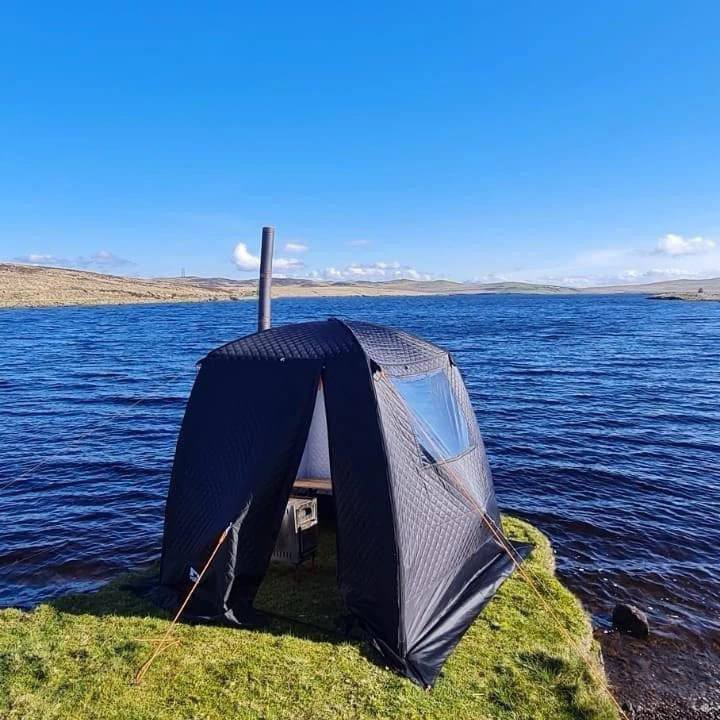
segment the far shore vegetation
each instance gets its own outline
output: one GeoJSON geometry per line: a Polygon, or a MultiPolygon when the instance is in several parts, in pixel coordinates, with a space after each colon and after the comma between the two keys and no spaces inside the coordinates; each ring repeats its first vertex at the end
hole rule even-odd
{"type": "MultiPolygon", "coordinates": [[[[257,281],[253,279],[204,278],[200,277],[148,278],[109,275],[79,270],[6,263],[0,263],[0,308],[44,307],[91,305],[140,304],[240,300],[256,298],[257,281]]],[[[651,295],[665,299],[720,300],[720,278],[705,280],[681,280],[643,285],[629,285],[580,289],[556,285],[520,282],[463,283],[440,279],[436,280],[339,281],[335,282],[295,278],[273,278],[273,297],[307,297],[352,296],[376,297],[498,293],[509,294],[560,295],[624,293],[651,295]]]]}

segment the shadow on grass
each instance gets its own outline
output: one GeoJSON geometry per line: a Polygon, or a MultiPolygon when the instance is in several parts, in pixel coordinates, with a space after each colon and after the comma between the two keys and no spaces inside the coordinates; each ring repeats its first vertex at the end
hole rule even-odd
{"type": "MultiPolygon", "coordinates": [[[[262,622],[258,627],[223,626],[229,630],[266,633],[278,636],[289,636],[319,642],[355,645],[364,657],[384,667],[385,662],[357,627],[348,627],[346,612],[337,587],[336,573],[335,535],[332,530],[322,529],[314,565],[309,562],[298,568],[272,562],[260,588],[254,604],[262,622]]],[[[175,613],[157,606],[136,591],[138,587],[151,587],[158,582],[159,565],[155,564],[146,570],[121,576],[94,592],[63,596],[47,604],[59,612],[77,615],[85,614],[100,617],[126,617],[144,619],[170,620],[175,613]]],[[[183,621],[182,616],[179,622],[185,624],[197,624],[183,621]]]]}

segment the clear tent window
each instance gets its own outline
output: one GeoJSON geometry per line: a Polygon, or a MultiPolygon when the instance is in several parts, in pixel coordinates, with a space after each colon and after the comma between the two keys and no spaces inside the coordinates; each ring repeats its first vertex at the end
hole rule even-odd
{"type": "Polygon", "coordinates": [[[448,460],[465,452],[470,446],[469,430],[446,374],[443,370],[423,375],[391,378],[393,385],[404,401],[410,414],[415,435],[426,460],[431,463],[448,460]]]}

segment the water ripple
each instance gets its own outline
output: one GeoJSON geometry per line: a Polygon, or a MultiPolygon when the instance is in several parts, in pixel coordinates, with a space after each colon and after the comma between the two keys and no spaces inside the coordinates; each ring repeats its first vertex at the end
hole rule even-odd
{"type": "MultiPolygon", "coordinates": [[[[631,599],[648,608],[658,632],[672,638],[720,640],[720,520],[720,305],[711,303],[652,303],[640,297],[459,296],[427,298],[333,298],[276,301],[273,316],[277,323],[310,320],[334,315],[366,319],[406,329],[449,348],[462,370],[485,438],[502,507],[528,518],[552,537],[560,573],[603,624],[615,600],[631,599]]],[[[176,436],[198,359],[215,346],[254,330],[255,308],[250,302],[0,311],[0,486],[11,483],[0,495],[0,604],[26,606],[71,590],[90,590],[118,573],[156,560],[162,531],[163,508],[176,436]]]]}

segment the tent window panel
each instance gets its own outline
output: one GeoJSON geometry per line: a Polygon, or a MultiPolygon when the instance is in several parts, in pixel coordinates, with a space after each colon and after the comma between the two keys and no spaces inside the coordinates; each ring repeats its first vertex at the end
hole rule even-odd
{"type": "Polygon", "coordinates": [[[392,383],[404,401],[409,411],[416,437],[426,459],[431,463],[439,462],[456,457],[471,447],[468,427],[445,372],[441,370],[427,375],[392,378],[392,383]]]}

